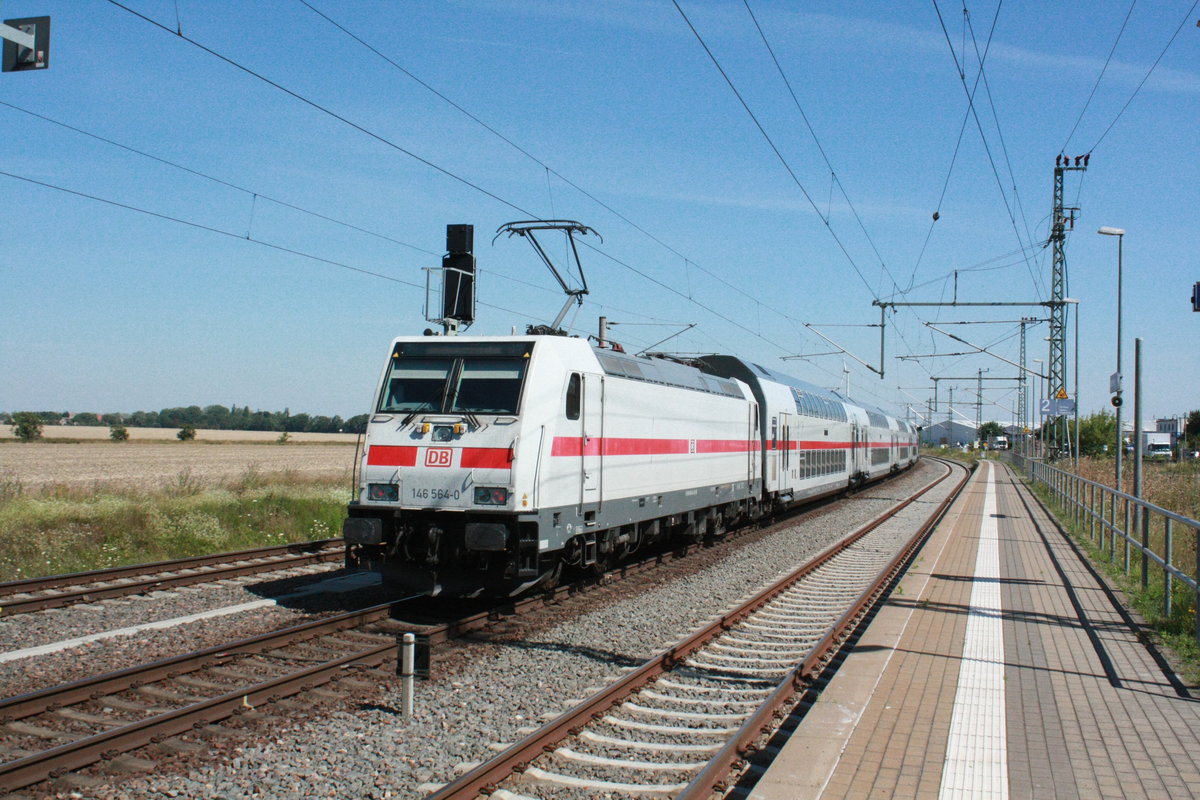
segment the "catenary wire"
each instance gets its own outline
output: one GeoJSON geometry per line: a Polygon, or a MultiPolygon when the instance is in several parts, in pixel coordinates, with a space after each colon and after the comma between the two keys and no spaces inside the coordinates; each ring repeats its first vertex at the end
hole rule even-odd
{"type": "MultiPolygon", "coordinates": [[[[172,35],[309,106],[355,129],[375,140],[422,163],[440,173],[531,218],[541,218],[534,213],[431,161],[371,130],[280,84],[197,41],[170,28],[116,0],[107,0],[110,4],[172,35]]],[[[585,242],[585,246],[645,279],[676,294],[715,316],[778,349],[784,350],[781,345],[722,314],[713,308],[670,287],[624,261],[616,258],[585,242]]],[[[831,234],[863,283],[871,290],[863,275],[836,233],[830,228],[831,234]]],[[[815,204],[796,178],[798,185],[816,210],[815,204]]],[[[787,163],[783,162],[790,173],[787,163]]]]}
{"type": "Polygon", "coordinates": [[[133,147],[76,126],[7,102],[0,100],[0,105],[112,146],[247,194],[276,204],[392,243],[430,256],[439,256],[439,254],[381,233],[358,226],[242,186],[201,171],[133,147]]]}
{"type": "Polygon", "coordinates": [[[881,267],[897,289],[896,280],[888,268],[883,257],[875,244],[830,160],[816,132],[802,106],[791,82],[778,59],[775,52],[751,7],[748,0],[742,0],[747,11],[794,103],[833,179],[880,263],[881,267]]]}
{"type": "MultiPolygon", "coordinates": [[[[187,36],[176,34],[164,25],[114,0],[106,0],[111,4],[196,47],[243,72],[328,115],[390,147],[529,217],[540,219],[538,215],[413,152],[276,82],[187,36]]],[[[689,297],[622,260],[614,257],[585,242],[580,243],[645,279],[676,294],[717,317],[777,347],[781,346],[701,302],[689,297]]]]}
{"type": "MultiPolygon", "coordinates": [[[[1023,207],[1010,157],[988,78],[983,57],[980,53],[969,13],[965,13],[964,17],[971,36],[971,40],[979,65],[979,74],[982,78],[986,94],[1007,170],[1012,186],[1014,202],[1024,227],[1027,241],[1033,243],[1033,235],[1029,228],[1028,220],[1023,207]]],[[[998,2],[996,11],[988,38],[989,43],[994,33],[1001,6],[998,2]]]]}
{"type": "Polygon", "coordinates": [[[115,0],[106,0],[111,4],[165,32],[169,33],[237,69],[263,82],[301,102],[357,130],[371,138],[422,163],[440,173],[475,190],[528,217],[541,219],[537,215],[442,166],[418,154],[310,99],[185,35],[171,31],[169,27],[115,0]]]}
{"type": "Polygon", "coordinates": [[[1131,17],[1133,10],[1136,5],[1136,0],[1132,0],[1128,10],[1102,68],[1099,73],[1085,102],[1063,145],[1059,152],[1066,152],[1068,146],[1084,116],[1110,64],[1114,54],[1131,17]]]}
{"type": "Polygon", "coordinates": [[[332,26],[468,118],[536,164],[543,168],[548,178],[552,175],[657,244],[728,288],[782,317],[791,318],[787,313],[755,297],[736,284],[731,282],[685,255],[642,226],[565,175],[435,87],[375,47],[351,30],[314,6],[306,0],[296,0],[332,26]]]}
{"type": "MultiPolygon", "coordinates": [[[[970,104],[973,100],[983,76],[983,67],[989,53],[998,17],[999,6],[981,56],[977,57],[980,63],[980,71],[976,74],[974,83],[969,93],[969,106],[964,111],[952,157],[948,167],[939,198],[935,206],[935,213],[929,224],[925,238],[913,268],[908,288],[898,294],[906,294],[914,288],[915,277],[931,239],[932,233],[940,216],[940,213],[957,160],[971,111],[970,104]]],[[[964,21],[964,49],[966,26],[964,21]]]]}
{"type": "MultiPolygon", "coordinates": [[[[363,227],[316,212],[225,180],[191,167],[164,158],[36,112],[0,100],[0,105],[118,148],[251,196],[256,200],[263,199],[284,207],[387,241],[424,254],[436,257],[440,254],[363,227]]],[[[554,293],[552,289],[491,269],[490,274],[543,292],[554,293]]],[[[623,313],[650,319],[654,317],[609,305],[608,307],[623,313]]]]}
{"type": "MultiPolygon", "coordinates": [[[[950,40],[937,0],[933,0],[934,8],[951,52],[961,84],[967,95],[969,109],[979,131],[984,149],[1008,216],[1019,245],[1024,245],[1015,217],[988,142],[986,135],[974,104],[972,95],[966,84],[965,74],[950,40]]],[[[1035,275],[1032,265],[1027,262],[1028,270],[1036,291],[1041,295],[1042,288],[1035,275]]],[[[996,8],[998,17],[1000,6],[996,8]]]]}
{"type": "Polygon", "coordinates": [[[791,177],[817,215],[823,220],[826,229],[834,239],[841,251],[872,297],[877,300],[877,296],[855,261],[828,221],[821,213],[819,208],[811,196],[771,138],[706,43],[676,0],[672,0],[675,7],[716,68],[739,101],[784,168],[791,177]]]}
{"type": "Polygon", "coordinates": [[[1092,153],[1106,137],[1133,101],[1156,68],[1177,37],[1179,33],[1190,18],[1200,1],[1196,0],[1192,4],[1163,49],[1133,92],[1114,118],[1105,129],[1096,142],[1087,152],[1092,153]]]}

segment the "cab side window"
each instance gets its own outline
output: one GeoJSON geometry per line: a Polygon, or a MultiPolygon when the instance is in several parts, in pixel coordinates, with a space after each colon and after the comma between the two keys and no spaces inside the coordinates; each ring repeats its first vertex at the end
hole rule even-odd
{"type": "Polygon", "coordinates": [[[565,412],[567,420],[578,420],[580,417],[581,405],[581,376],[577,373],[572,373],[569,379],[566,396],[565,412]]]}

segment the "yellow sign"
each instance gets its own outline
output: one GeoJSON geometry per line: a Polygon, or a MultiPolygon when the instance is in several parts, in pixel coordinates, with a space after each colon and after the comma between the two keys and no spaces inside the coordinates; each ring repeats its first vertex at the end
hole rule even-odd
{"type": "Polygon", "coordinates": [[[1055,399],[1064,400],[1069,398],[1068,394],[1066,393],[1065,388],[1060,388],[1055,396],[1055,399]]]}

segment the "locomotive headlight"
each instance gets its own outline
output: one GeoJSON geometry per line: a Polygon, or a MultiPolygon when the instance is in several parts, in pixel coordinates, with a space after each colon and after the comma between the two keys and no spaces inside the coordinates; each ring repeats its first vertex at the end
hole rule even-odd
{"type": "Polygon", "coordinates": [[[398,501],[399,492],[399,488],[398,484],[390,484],[372,483],[368,485],[368,497],[371,501],[394,502],[398,501]]]}
{"type": "Polygon", "coordinates": [[[508,498],[508,491],[506,488],[494,487],[476,487],[474,491],[474,503],[484,505],[506,505],[508,498]]]}
{"type": "Polygon", "coordinates": [[[448,442],[453,438],[454,430],[452,426],[446,425],[437,425],[433,427],[432,440],[436,442],[448,442]]]}

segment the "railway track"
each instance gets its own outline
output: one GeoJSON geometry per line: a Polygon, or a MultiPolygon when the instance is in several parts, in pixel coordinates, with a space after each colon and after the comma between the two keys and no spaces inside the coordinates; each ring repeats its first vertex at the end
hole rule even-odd
{"type": "MultiPolygon", "coordinates": [[[[466,615],[447,623],[420,625],[395,621],[399,604],[387,603],[314,621],[285,629],[0,701],[0,792],[19,789],[212,724],[334,681],[346,681],[354,689],[356,674],[396,661],[400,632],[415,632],[427,636],[432,645],[479,630],[507,617],[533,612],[584,591],[630,577],[706,545],[696,544],[619,567],[602,577],[466,615]]],[[[761,693],[765,686],[752,680],[749,687],[761,693]]],[[[675,647],[669,661],[683,656],[683,650],[675,647]]],[[[779,658],[794,655],[781,648],[779,658]]]]}
{"type": "Polygon", "coordinates": [[[294,544],[272,546],[241,551],[85,572],[0,583],[0,617],[101,600],[285,569],[342,559],[342,539],[328,539],[294,544]]]}
{"type": "Polygon", "coordinates": [[[966,482],[969,473],[962,466],[949,466],[947,474],[790,574],[755,595],[499,754],[429,795],[429,800],[459,800],[487,794],[498,800],[523,800],[532,796],[664,796],[697,800],[725,793],[747,765],[757,747],[833,657],[838,648],[900,574],[966,482]],[[914,534],[900,537],[883,523],[957,472],[962,477],[914,534]]]}
{"type": "Polygon", "coordinates": [[[703,545],[697,544],[617,568],[600,579],[591,579],[464,616],[447,623],[420,625],[391,622],[405,601],[385,603],[98,676],[0,700],[0,792],[13,791],[218,722],[333,681],[353,679],[355,672],[397,660],[399,632],[418,632],[433,645],[482,629],[499,620],[532,612],[598,586],[606,586],[692,552],[703,545]]]}
{"type": "MultiPolygon", "coordinates": [[[[559,601],[586,588],[579,584],[561,587],[549,595],[529,597],[498,608],[469,614],[449,623],[422,626],[391,623],[399,604],[387,603],[339,615],[7,699],[0,700],[0,792],[19,789],[210,724],[332,681],[354,676],[354,672],[396,660],[398,628],[423,634],[433,645],[483,628],[500,618],[527,613],[559,601]]],[[[604,584],[649,569],[678,553],[628,565],[605,577],[604,584]]]]}

